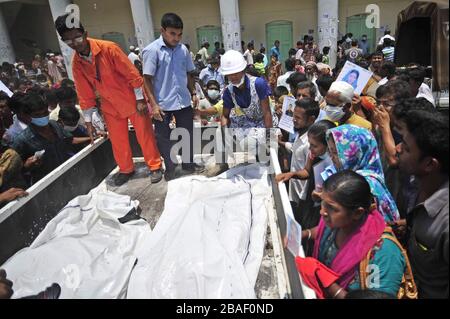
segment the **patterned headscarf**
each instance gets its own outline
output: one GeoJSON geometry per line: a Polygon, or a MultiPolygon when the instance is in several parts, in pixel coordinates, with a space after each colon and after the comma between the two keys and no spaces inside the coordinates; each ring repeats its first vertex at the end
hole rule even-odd
{"type": "Polygon", "coordinates": [[[333,137],[342,168],[352,170],[365,177],[371,188],[371,192],[376,199],[378,209],[387,222],[397,220],[400,218],[397,206],[393,198],[385,184],[384,175],[376,141],[373,135],[369,130],[352,125],[344,125],[328,130],[328,138],[333,137]]]}

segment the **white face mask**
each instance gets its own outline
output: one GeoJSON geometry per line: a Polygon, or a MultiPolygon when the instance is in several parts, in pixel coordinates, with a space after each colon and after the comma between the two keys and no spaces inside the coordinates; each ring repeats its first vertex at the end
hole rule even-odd
{"type": "Polygon", "coordinates": [[[242,86],[244,84],[245,80],[245,74],[240,81],[239,84],[231,84],[235,87],[238,88],[242,86]]]}
{"type": "Polygon", "coordinates": [[[343,105],[337,106],[335,106],[327,105],[324,109],[326,113],[327,118],[330,120],[334,122],[337,122],[343,118],[345,114],[345,112],[343,109],[343,105]]]}
{"type": "Polygon", "coordinates": [[[325,160],[330,158],[330,156],[328,152],[328,151],[322,155],[318,156],[321,160],[325,160]]]}
{"type": "Polygon", "coordinates": [[[217,100],[220,96],[220,91],[218,90],[208,90],[207,92],[210,99],[215,100],[217,100]]]}

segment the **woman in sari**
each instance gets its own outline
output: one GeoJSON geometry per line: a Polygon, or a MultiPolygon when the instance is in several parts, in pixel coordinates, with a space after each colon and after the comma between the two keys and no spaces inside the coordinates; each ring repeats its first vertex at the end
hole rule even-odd
{"type": "Polygon", "coordinates": [[[341,299],[345,298],[348,291],[363,289],[371,289],[383,292],[396,297],[400,290],[403,276],[407,262],[394,237],[385,238],[386,224],[383,218],[373,204],[373,198],[369,185],[364,177],[350,170],[344,170],[333,175],[327,179],[323,185],[321,215],[319,226],[302,232],[302,239],[310,238],[315,240],[313,258],[296,258],[297,267],[305,283],[315,290],[316,294],[319,298],[323,297],[341,299]]]}
{"type": "Polygon", "coordinates": [[[352,170],[365,177],[370,186],[372,194],[375,197],[378,210],[382,215],[386,222],[392,222],[398,220],[400,217],[398,209],[392,196],[386,187],[384,177],[382,166],[376,140],[369,130],[352,125],[343,125],[328,131],[328,144],[330,155],[337,170],[352,170]]]}

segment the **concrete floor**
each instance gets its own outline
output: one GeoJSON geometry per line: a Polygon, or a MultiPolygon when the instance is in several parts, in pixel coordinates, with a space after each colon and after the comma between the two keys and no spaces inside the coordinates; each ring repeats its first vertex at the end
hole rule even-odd
{"type": "MultiPolygon", "coordinates": [[[[130,196],[133,200],[140,200],[141,216],[146,219],[153,230],[164,209],[164,204],[167,191],[167,183],[164,179],[157,184],[152,185],[150,181],[148,167],[141,161],[137,161],[135,165],[135,175],[125,184],[119,187],[114,186],[111,179],[111,174],[106,180],[108,190],[121,194],[130,196]]],[[[268,226],[266,236],[266,244],[263,258],[255,287],[255,291],[258,299],[280,299],[279,295],[272,243],[270,233],[270,229],[268,226]]]]}

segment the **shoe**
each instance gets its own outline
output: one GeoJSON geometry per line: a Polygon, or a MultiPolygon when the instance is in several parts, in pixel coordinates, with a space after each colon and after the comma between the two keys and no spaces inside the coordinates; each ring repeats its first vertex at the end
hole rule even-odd
{"type": "Polygon", "coordinates": [[[120,172],[115,175],[113,179],[114,181],[115,186],[120,186],[124,184],[134,175],[134,171],[132,172],[127,174],[125,173],[120,173],[120,172]]]}
{"type": "Polygon", "coordinates": [[[204,172],[205,171],[205,167],[197,164],[195,163],[190,163],[188,164],[183,164],[182,166],[182,170],[190,174],[200,174],[204,172]]]}
{"type": "Polygon", "coordinates": [[[151,183],[154,184],[158,183],[162,179],[163,175],[161,169],[157,169],[159,170],[151,171],[150,174],[151,183]]]}
{"type": "Polygon", "coordinates": [[[39,293],[36,295],[24,297],[21,299],[59,299],[59,297],[61,293],[61,288],[59,284],[55,283],[54,283],[49,287],[48,287],[43,291],[39,293]]]}
{"type": "Polygon", "coordinates": [[[176,170],[171,170],[173,171],[165,171],[164,173],[164,177],[167,182],[168,182],[176,178],[175,171],[176,170]]]}
{"type": "Polygon", "coordinates": [[[215,166],[211,169],[206,170],[207,173],[206,174],[207,177],[213,177],[217,176],[226,171],[229,170],[229,165],[226,163],[223,163],[219,164],[215,164],[215,166]]]}

